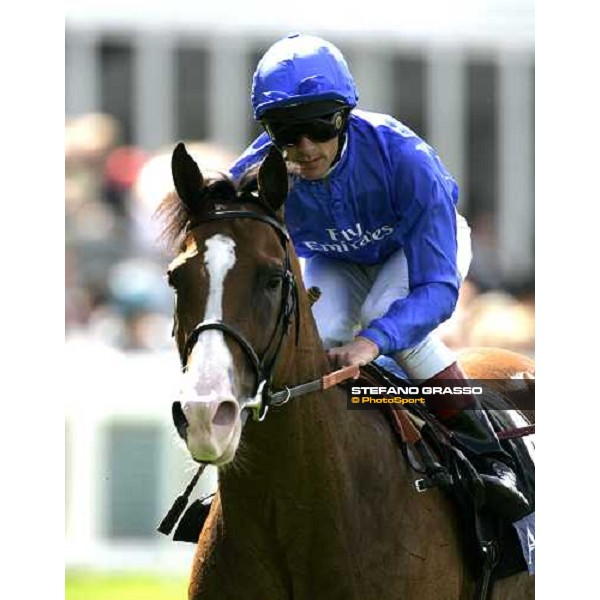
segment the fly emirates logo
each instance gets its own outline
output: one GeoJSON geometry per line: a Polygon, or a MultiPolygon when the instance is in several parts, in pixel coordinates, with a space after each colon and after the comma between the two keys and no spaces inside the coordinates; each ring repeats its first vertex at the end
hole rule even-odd
{"type": "Polygon", "coordinates": [[[302,243],[310,250],[324,253],[331,252],[341,253],[359,249],[368,245],[386,238],[394,232],[394,228],[388,225],[384,225],[372,231],[363,231],[362,227],[360,223],[356,223],[354,227],[345,229],[328,228],[326,231],[331,241],[326,243],[314,241],[306,241],[302,243]]]}

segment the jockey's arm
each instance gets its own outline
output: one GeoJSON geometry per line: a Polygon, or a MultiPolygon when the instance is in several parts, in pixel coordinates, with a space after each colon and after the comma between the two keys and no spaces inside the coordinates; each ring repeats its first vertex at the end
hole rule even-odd
{"type": "Polygon", "coordinates": [[[440,173],[428,167],[426,162],[414,168],[412,177],[402,183],[410,187],[403,195],[412,199],[403,208],[405,233],[404,238],[404,249],[407,261],[409,277],[409,295],[393,302],[383,316],[374,320],[359,333],[360,337],[368,339],[378,346],[380,353],[387,354],[415,346],[440,324],[451,316],[456,305],[460,283],[457,264],[456,208],[449,182],[443,180],[440,173]]]}

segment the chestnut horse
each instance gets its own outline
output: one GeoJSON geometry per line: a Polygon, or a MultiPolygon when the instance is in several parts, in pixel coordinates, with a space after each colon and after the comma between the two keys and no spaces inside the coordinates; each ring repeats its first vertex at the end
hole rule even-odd
{"type": "MultiPolygon", "coordinates": [[[[229,180],[205,182],[195,162],[180,143],[174,151],[172,165],[176,191],[163,201],[159,213],[169,219],[165,231],[179,250],[167,273],[176,295],[174,334],[183,366],[181,394],[173,409],[174,422],[194,460],[218,466],[220,488],[198,542],[189,589],[190,600],[384,600],[391,599],[448,600],[472,598],[476,587],[464,560],[459,542],[459,525],[449,501],[437,488],[418,495],[412,484],[416,478],[403,457],[388,421],[380,411],[348,411],[345,391],[338,386],[304,395],[264,413],[260,392],[281,390],[320,378],[331,371],[311,311],[297,259],[282,222],[280,209],[288,191],[285,165],[278,152],[269,153],[258,172],[259,194],[236,190],[229,180]],[[250,412],[265,418],[245,420],[250,412]]],[[[524,573],[495,583],[493,599],[533,598],[533,578],[524,573]]],[[[483,359],[508,376],[534,369],[527,357],[490,349],[483,359]]],[[[485,365],[478,361],[478,378],[486,375],[485,365]]]]}

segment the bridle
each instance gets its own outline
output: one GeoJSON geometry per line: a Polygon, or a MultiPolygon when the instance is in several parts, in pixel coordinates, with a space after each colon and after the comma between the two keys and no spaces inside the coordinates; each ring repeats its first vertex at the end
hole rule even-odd
{"type": "MultiPolygon", "coordinates": [[[[279,406],[287,403],[290,399],[320,390],[326,390],[348,379],[358,376],[359,370],[357,366],[343,368],[335,372],[317,379],[275,392],[271,391],[271,377],[284,339],[288,332],[292,319],[295,318],[296,345],[299,338],[300,319],[297,284],[291,267],[289,253],[289,235],[285,227],[274,216],[243,210],[220,210],[216,209],[191,222],[187,228],[188,233],[200,223],[218,220],[244,218],[256,220],[269,224],[275,229],[285,252],[285,268],[279,312],[274,330],[261,359],[252,346],[240,332],[221,320],[206,320],[196,325],[186,337],[181,358],[182,368],[186,369],[187,359],[199,337],[203,332],[210,330],[220,331],[234,339],[242,349],[251,365],[255,375],[254,398],[244,404],[242,411],[250,410],[255,421],[263,421],[270,406],[279,406]],[[267,359],[269,350],[279,330],[279,336],[272,356],[267,359]]],[[[169,535],[185,509],[192,491],[208,463],[201,463],[197,471],[183,493],[177,498],[157,529],[162,533],[169,535]]],[[[249,412],[244,412],[242,417],[244,424],[249,412]]]]}
{"type": "Polygon", "coordinates": [[[242,407],[251,411],[255,420],[262,421],[266,415],[269,406],[283,403],[278,395],[271,392],[271,378],[284,339],[288,332],[292,319],[295,318],[296,334],[296,344],[298,340],[300,320],[299,313],[297,284],[290,264],[289,247],[290,238],[286,228],[273,216],[247,210],[222,210],[216,209],[197,218],[188,227],[188,231],[205,222],[243,218],[255,220],[268,224],[275,229],[285,253],[284,272],[278,317],[272,334],[262,357],[260,357],[245,337],[235,328],[221,320],[206,320],[196,325],[186,337],[181,358],[183,371],[185,370],[189,356],[200,335],[205,331],[216,330],[235,340],[244,353],[253,370],[255,382],[251,400],[242,407]],[[269,352],[274,345],[274,352],[269,352]],[[279,336],[275,343],[278,331],[279,336]]]}

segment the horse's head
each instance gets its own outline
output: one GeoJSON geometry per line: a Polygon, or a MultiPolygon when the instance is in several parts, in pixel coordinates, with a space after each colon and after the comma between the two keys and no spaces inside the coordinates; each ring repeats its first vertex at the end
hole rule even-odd
{"type": "Polygon", "coordinates": [[[287,194],[287,172],[281,155],[274,149],[265,159],[258,172],[258,196],[248,191],[238,191],[230,181],[223,179],[207,183],[182,143],[173,152],[172,171],[177,195],[166,199],[160,210],[170,218],[170,233],[179,239],[179,253],[169,266],[168,277],[176,296],[174,334],[183,368],[180,398],[173,406],[174,423],[194,459],[220,466],[232,460],[239,443],[245,409],[259,410],[261,388],[269,379],[294,313],[296,295],[294,278],[291,272],[287,233],[276,214],[287,194]]]}

